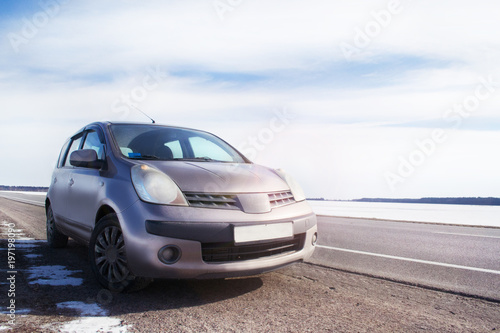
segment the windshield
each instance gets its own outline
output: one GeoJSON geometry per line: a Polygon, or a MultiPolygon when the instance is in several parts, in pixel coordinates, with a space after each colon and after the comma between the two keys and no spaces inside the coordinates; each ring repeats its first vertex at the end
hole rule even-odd
{"type": "Polygon", "coordinates": [[[147,125],[118,124],[110,126],[112,135],[122,154],[126,157],[136,159],[167,160],[182,160],[227,162],[236,163],[245,163],[244,159],[236,150],[220,139],[206,132],[177,128],[147,125]]]}

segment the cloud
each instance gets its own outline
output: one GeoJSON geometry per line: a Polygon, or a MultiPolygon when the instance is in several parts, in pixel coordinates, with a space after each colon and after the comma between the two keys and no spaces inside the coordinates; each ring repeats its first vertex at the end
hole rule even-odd
{"type": "MultiPolygon", "coordinates": [[[[0,49],[1,150],[19,161],[20,166],[8,165],[5,170],[18,176],[0,178],[0,183],[46,185],[59,150],[66,138],[79,128],[95,120],[149,121],[128,104],[135,104],[159,122],[200,128],[215,132],[236,145],[267,126],[274,110],[287,106],[298,118],[258,155],[257,162],[290,169],[311,196],[348,197],[389,194],[382,173],[393,168],[398,156],[412,152],[415,139],[426,137],[431,129],[450,126],[446,119],[447,111],[474,95],[481,78],[500,82],[500,69],[497,65],[500,47],[496,33],[500,24],[496,17],[498,3],[491,1],[372,1],[333,2],[324,0],[242,1],[222,14],[215,9],[213,0],[181,1],[75,1],[44,0],[42,5],[35,1],[22,5],[3,4],[0,49]],[[342,42],[354,45],[360,51],[348,60],[341,48],[342,42]],[[386,24],[381,21],[394,3],[399,3],[397,14],[385,16],[386,24]],[[26,39],[13,48],[12,33],[26,39]],[[367,45],[358,46],[362,34],[369,36],[367,45]],[[160,79],[151,79],[151,71],[161,72],[160,79]],[[32,160],[44,167],[33,170],[32,160]]],[[[458,171],[441,186],[433,186],[446,168],[469,170],[474,166],[495,165],[489,143],[476,150],[483,140],[495,140],[499,122],[499,89],[485,99],[466,117],[461,115],[458,131],[465,133],[476,130],[470,145],[456,146],[451,143],[442,147],[454,157],[442,157],[442,163],[427,167],[403,184],[395,195],[425,195],[460,192],[455,183],[467,183],[458,171]],[[474,155],[467,165],[456,163],[461,153],[474,155]]],[[[490,192],[489,170],[469,188],[472,193],[490,192]]]]}
{"type": "MultiPolygon", "coordinates": [[[[105,72],[142,67],[149,63],[166,64],[176,68],[183,67],[212,71],[249,72],[284,69],[310,69],[318,63],[345,60],[338,46],[341,41],[349,42],[355,35],[356,28],[363,30],[367,23],[374,21],[373,14],[385,10],[390,1],[378,1],[368,5],[361,2],[337,3],[317,0],[306,3],[302,1],[275,1],[271,3],[260,0],[243,3],[227,13],[225,21],[220,20],[211,1],[170,2],[150,1],[144,3],[117,1],[103,2],[93,1],[62,4],[59,10],[28,44],[20,46],[20,64],[36,64],[50,70],[64,70],[72,73],[105,72]]],[[[478,3],[443,1],[438,4],[427,1],[412,2],[400,0],[401,10],[371,43],[366,50],[366,56],[358,59],[367,62],[387,52],[470,63],[477,62],[479,55],[489,48],[491,61],[498,52],[493,32],[498,25],[491,2],[478,3]]],[[[22,31],[23,21],[19,18],[11,21],[7,30],[22,31]]],[[[26,18],[32,17],[31,13],[25,13],[26,18]]]]}

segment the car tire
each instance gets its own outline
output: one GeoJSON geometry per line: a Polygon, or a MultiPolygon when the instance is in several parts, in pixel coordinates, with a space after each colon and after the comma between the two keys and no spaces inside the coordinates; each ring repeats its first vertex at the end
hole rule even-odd
{"type": "Polygon", "coordinates": [[[68,237],[60,232],[57,228],[53,214],[53,211],[49,205],[46,212],[46,228],[47,242],[50,247],[55,248],[62,248],[66,246],[68,242],[68,237]]]}
{"type": "Polygon", "coordinates": [[[105,288],[113,292],[136,291],[144,288],[152,282],[152,279],[137,277],[132,274],[129,269],[125,249],[125,245],[121,228],[115,213],[105,216],[99,220],[91,236],[89,247],[89,257],[91,267],[99,283],[105,288]]]}

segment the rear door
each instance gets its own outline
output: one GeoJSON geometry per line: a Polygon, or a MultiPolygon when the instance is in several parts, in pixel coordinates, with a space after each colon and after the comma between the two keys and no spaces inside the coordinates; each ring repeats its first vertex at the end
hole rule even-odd
{"type": "Polygon", "coordinates": [[[72,137],[64,146],[61,152],[57,167],[54,172],[49,194],[51,201],[52,208],[55,218],[57,224],[61,229],[66,230],[67,226],[65,222],[69,216],[69,212],[67,204],[69,194],[68,192],[71,185],[70,182],[71,175],[74,168],[69,164],[69,157],[72,152],[80,148],[82,143],[83,133],[79,133],[72,137]]]}

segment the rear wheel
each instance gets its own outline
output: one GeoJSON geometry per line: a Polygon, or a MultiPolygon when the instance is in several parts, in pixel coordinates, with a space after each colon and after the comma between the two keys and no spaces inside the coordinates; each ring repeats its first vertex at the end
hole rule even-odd
{"type": "Polygon", "coordinates": [[[99,221],[91,236],[89,247],[89,258],[92,269],[97,279],[102,286],[112,291],[121,292],[126,290],[131,291],[138,290],[146,287],[152,280],[135,276],[129,271],[128,266],[124,238],[118,221],[116,215],[112,214],[104,217],[99,221]]]}
{"type": "Polygon", "coordinates": [[[61,248],[66,246],[68,242],[68,237],[60,232],[58,230],[55,224],[53,213],[51,206],[48,206],[46,213],[46,227],[47,241],[50,247],[55,248],[61,248]]]}

